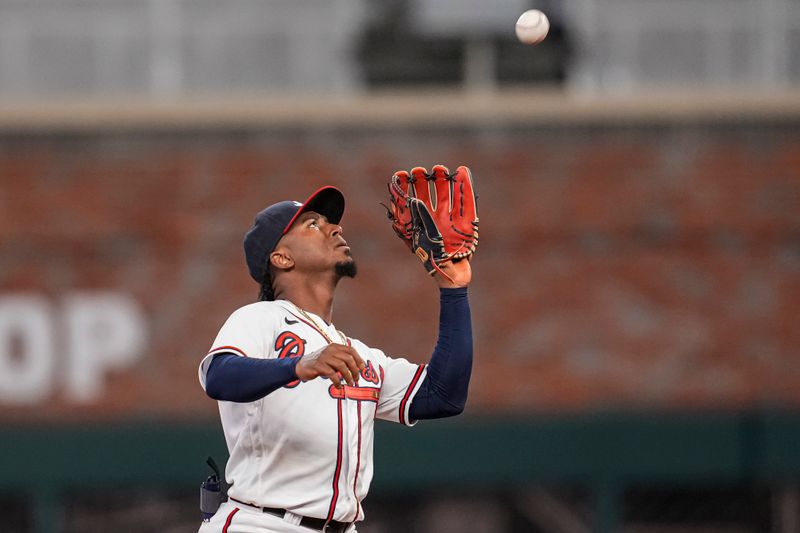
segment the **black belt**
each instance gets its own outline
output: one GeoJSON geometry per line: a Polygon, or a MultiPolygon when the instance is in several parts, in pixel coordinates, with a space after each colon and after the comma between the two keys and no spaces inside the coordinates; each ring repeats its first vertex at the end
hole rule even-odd
{"type": "MultiPolygon", "coordinates": [[[[333,520],[327,521],[324,519],[302,516],[299,525],[308,528],[318,531],[322,531],[326,533],[344,533],[351,523],[337,521],[333,520]]],[[[262,512],[271,514],[283,519],[287,511],[286,509],[263,507],[258,506],[244,502],[231,497],[231,500],[241,504],[261,510],[262,512]]]]}

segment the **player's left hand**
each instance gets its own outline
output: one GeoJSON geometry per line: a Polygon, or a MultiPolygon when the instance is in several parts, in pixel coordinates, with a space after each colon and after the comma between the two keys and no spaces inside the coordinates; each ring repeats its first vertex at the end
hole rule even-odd
{"type": "Polygon", "coordinates": [[[449,261],[440,265],[443,275],[437,271],[434,276],[440,288],[454,288],[467,287],[471,281],[472,272],[471,271],[470,257],[455,261],[449,261]]]}

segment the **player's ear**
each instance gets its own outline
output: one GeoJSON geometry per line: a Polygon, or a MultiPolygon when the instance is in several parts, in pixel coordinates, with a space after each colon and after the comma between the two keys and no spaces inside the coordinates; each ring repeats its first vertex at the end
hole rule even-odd
{"type": "Polygon", "coordinates": [[[279,247],[270,254],[270,264],[280,270],[288,270],[294,266],[294,261],[289,250],[284,247],[279,247]]]}

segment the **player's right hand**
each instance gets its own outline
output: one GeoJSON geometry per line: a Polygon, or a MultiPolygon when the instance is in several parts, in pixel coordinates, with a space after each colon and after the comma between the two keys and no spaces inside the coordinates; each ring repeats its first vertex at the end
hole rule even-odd
{"type": "Polygon", "coordinates": [[[342,388],[343,382],[351,386],[357,386],[360,371],[366,367],[364,361],[353,347],[340,344],[331,344],[321,350],[305,354],[296,365],[295,370],[297,377],[304,382],[318,377],[329,378],[337,388],[342,388]]]}

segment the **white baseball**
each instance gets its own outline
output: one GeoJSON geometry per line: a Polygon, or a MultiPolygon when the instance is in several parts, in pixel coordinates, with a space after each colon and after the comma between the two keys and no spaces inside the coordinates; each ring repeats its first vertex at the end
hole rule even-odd
{"type": "Polygon", "coordinates": [[[523,43],[532,45],[541,42],[546,36],[550,28],[550,24],[546,15],[542,12],[534,8],[523,13],[516,22],[516,34],[519,40],[523,43]]]}

